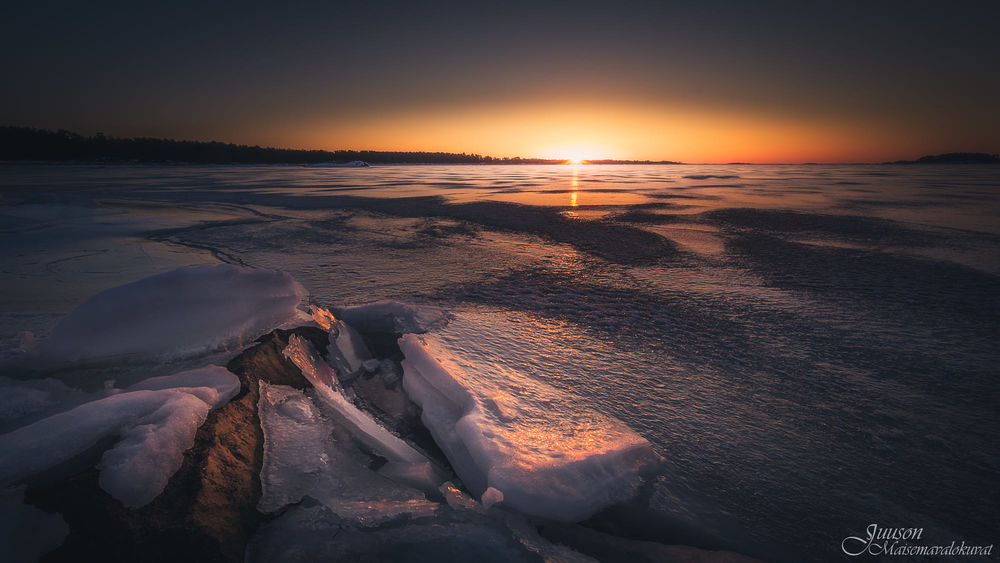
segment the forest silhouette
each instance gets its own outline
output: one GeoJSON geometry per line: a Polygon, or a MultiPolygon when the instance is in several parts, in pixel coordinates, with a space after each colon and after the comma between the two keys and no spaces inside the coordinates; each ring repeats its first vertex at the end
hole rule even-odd
{"type": "MultiPolygon", "coordinates": [[[[98,133],[89,137],[65,130],[52,131],[24,127],[2,126],[0,130],[0,161],[104,162],[140,162],[218,164],[319,164],[358,161],[377,164],[563,164],[566,159],[550,159],[511,157],[494,157],[480,154],[414,151],[337,150],[333,151],[274,148],[218,142],[190,141],[141,137],[131,138],[119,138],[98,133]]],[[[601,160],[594,163],[619,163],[652,164],[652,161],[631,161],[601,160]]]]}

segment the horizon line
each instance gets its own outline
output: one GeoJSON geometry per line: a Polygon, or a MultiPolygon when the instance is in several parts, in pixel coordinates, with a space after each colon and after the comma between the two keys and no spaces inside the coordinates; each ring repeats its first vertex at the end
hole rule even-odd
{"type": "MultiPolygon", "coordinates": [[[[496,156],[474,152],[457,152],[438,150],[355,149],[349,148],[327,149],[279,147],[256,144],[235,143],[230,141],[181,139],[148,136],[118,137],[98,131],[89,137],[66,129],[51,130],[19,125],[2,125],[0,130],[27,132],[51,135],[62,135],[88,142],[151,140],[175,143],[217,145],[271,151],[283,151],[313,153],[363,153],[388,154],[395,153],[415,155],[443,155],[472,158],[477,158],[487,162],[384,162],[379,164],[492,164],[495,160],[499,164],[507,163],[561,165],[718,165],[722,166],[745,165],[862,165],[961,162],[957,160],[945,160],[946,157],[963,158],[971,163],[970,159],[979,157],[981,163],[1000,162],[1000,156],[996,153],[956,151],[923,155],[914,159],[883,161],[834,161],[830,162],[812,161],[780,161],[762,162],[740,161],[713,162],[709,161],[687,162],[667,159],[631,158],[600,158],[496,156]]],[[[30,160],[54,162],[46,159],[18,159],[22,161],[30,160]]],[[[17,162],[11,160],[0,157],[2,162],[17,162]]]]}

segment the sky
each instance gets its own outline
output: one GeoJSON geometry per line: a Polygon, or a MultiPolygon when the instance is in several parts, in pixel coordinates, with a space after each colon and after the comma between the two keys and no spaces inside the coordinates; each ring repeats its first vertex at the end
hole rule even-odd
{"type": "Polygon", "coordinates": [[[146,136],[296,148],[448,151],[522,157],[661,160],[692,162],[879,162],[947,152],[1000,152],[1000,2],[833,2],[800,0],[793,2],[375,2],[38,2],[7,2],[0,11],[0,62],[5,83],[0,90],[0,124],[122,136],[146,136]]]}

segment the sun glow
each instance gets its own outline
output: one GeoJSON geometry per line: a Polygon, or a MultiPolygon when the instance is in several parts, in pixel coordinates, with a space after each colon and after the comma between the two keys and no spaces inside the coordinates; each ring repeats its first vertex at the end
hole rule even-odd
{"type": "Polygon", "coordinates": [[[580,139],[576,142],[558,143],[544,150],[538,150],[538,154],[549,155],[545,158],[562,159],[566,164],[573,165],[584,164],[597,159],[615,158],[613,150],[602,144],[588,142],[584,139],[595,135],[587,131],[581,131],[579,135],[580,139]]]}
{"type": "MultiPolygon", "coordinates": [[[[316,126],[299,123],[288,126],[289,147],[338,149],[351,146],[382,150],[468,152],[498,156],[541,158],[572,164],[608,160],[666,160],[696,163],[721,162],[859,162],[869,160],[892,141],[891,135],[866,129],[872,120],[804,121],[780,114],[750,114],[734,109],[707,108],[696,105],[654,103],[640,100],[624,99],[598,102],[513,101],[495,106],[471,105],[465,107],[389,113],[372,118],[349,117],[318,131],[315,138],[303,137],[303,131],[316,126]]],[[[907,153],[918,152],[915,144],[911,150],[895,149],[907,153]]]]}
{"type": "Polygon", "coordinates": [[[581,149],[570,149],[561,151],[561,155],[565,158],[567,164],[576,165],[582,164],[588,160],[594,158],[592,154],[585,150],[581,149]]]}

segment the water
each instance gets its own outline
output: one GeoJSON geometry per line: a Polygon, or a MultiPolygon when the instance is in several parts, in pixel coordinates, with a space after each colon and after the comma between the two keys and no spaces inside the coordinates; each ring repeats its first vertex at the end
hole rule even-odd
{"type": "MultiPolygon", "coordinates": [[[[7,166],[0,168],[0,257],[0,355],[12,357],[33,338],[43,338],[63,314],[97,291],[183,265],[224,261],[287,270],[310,291],[312,302],[332,306],[392,298],[443,305],[458,316],[440,337],[472,358],[505,364],[583,398],[591,407],[622,420],[652,442],[666,462],[653,491],[654,508],[682,537],[780,560],[824,560],[840,558],[840,541],[875,521],[883,526],[923,527],[929,544],[993,543],[1000,513],[998,379],[1000,306],[1000,169],[988,166],[687,166],[383,166],[366,169],[328,169],[291,166],[7,166]]],[[[631,530],[636,537],[671,534],[652,525],[631,530]]]]}

